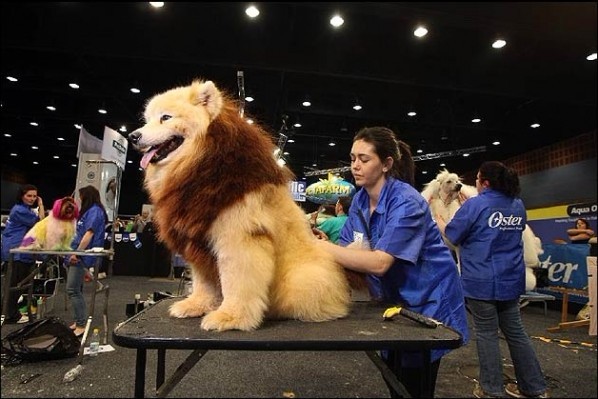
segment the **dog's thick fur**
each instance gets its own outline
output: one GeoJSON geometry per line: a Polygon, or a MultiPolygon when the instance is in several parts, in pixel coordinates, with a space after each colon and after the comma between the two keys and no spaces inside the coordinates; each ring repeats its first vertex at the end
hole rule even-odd
{"type": "Polygon", "coordinates": [[[67,196],[54,202],[53,207],[48,216],[42,219],[38,222],[27,232],[22,241],[20,247],[29,249],[40,250],[71,250],[70,245],[75,235],[76,223],[79,214],[78,207],[73,197],[67,196]]]}
{"type": "Polygon", "coordinates": [[[193,290],[189,297],[171,305],[170,316],[184,318],[204,316],[200,327],[206,330],[251,330],[259,327],[265,318],[291,318],[306,321],[325,321],[347,316],[350,297],[350,289],[342,267],[326,252],[318,246],[301,209],[294,202],[287,185],[292,176],[289,170],[278,165],[273,155],[275,147],[273,139],[256,124],[250,125],[241,117],[235,103],[210,81],[195,80],[190,86],[175,88],[155,96],[147,103],[144,115],[146,124],[128,136],[136,148],[144,153],[141,165],[146,168],[144,184],[154,208],[153,219],[157,226],[159,237],[175,253],[179,253],[191,265],[193,290]]]}
{"type": "MultiPolygon", "coordinates": [[[[437,174],[436,178],[425,185],[421,195],[428,201],[432,215],[435,219],[439,215],[448,223],[453,217],[464,201],[469,198],[477,195],[477,188],[464,184],[458,175],[447,170],[443,169],[437,174]]],[[[443,234],[444,241],[451,250],[458,252],[458,250],[443,234]]]]}

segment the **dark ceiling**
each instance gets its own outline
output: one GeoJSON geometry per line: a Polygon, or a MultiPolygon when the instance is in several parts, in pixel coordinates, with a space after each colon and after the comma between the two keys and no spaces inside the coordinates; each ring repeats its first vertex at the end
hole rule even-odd
{"type": "MultiPolygon", "coordinates": [[[[144,102],[152,95],[202,76],[237,96],[237,71],[244,71],[245,91],[257,100],[245,104],[245,113],[259,121],[277,138],[286,117],[287,135],[296,142],[286,144],[287,162],[299,178],[309,171],[347,166],[352,136],[362,126],[384,125],[393,129],[412,147],[416,160],[418,187],[433,178],[443,162],[449,170],[461,174],[474,170],[485,159],[503,160],[596,129],[596,62],[585,58],[596,51],[597,2],[469,3],[256,3],[262,13],[252,21],[244,13],[247,3],[168,3],[161,9],[152,9],[148,3],[1,3],[2,39],[2,168],[25,176],[28,181],[46,188],[48,195],[60,196],[73,190],[76,178],[76,152],[79,132],[73,124],[83,124],[88,131],[101,139],[105,125],[117,130],[124,124],[130,132],[140,125],[144,102]],[[343,26],[335,30],[328,21],[336,11],[346,20],[343,26]],[[430,32],[420,40],[412,34],[418,24],[424,24],[430,32]],[[500,36],[508,45],[497,51],[490,44],[500,36]],[[300,104],[308,95],[313,105],[307,109],[300,104]],[[72,80],[81,85],[78,91],[67,87],[72,80]],[[359,112],[351,109],[356,100],[364,107],[359,112]],[[129,92],[132,85],[141,89],[140,95],[129,92]],[[58,109],[52,113],[45,108],[50,103],[58,109]],[[483,120],[478,124],[470,122],[475,115],[483,120]],[[19,78],[17,83],[5,79],[8,75],[19,78]],[[104,116],[97,111],[101,106],[109,111],[104,116]],[[535,121],[542,125],[535,130],[529,126],[535,121]],[[411,109],[418,111],[415,117],[406,116],[411,109]],[[303,127],[292,128],[298,119],[303,127]],[[473,150],[468,158],[461,154],[473,150]]],[[[132,162],[124,169],[121,213],[137,213],[144,196],[141,192],[139,155],[129,148],[128,157],[132,162]]]]}

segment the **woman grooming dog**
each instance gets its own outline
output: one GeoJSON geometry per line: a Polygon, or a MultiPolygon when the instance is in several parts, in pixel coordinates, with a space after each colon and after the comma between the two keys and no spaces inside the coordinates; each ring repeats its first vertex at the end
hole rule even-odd
{"type": "MultiPolygon", "coordinates": [[[[26,233],[45,215],[45,211],[42,198],[38,196],[38,191],[36,187],[30,184],[26,184],[20,188],[16,199],[16,203],[11,210],[4,230],[2,234],[2,252],[1,256],[2,262],[8,262],[10,249],[19,247],[26,233]],[[38,208],[37,213],[31,208],[38,208]]],[[[33,257],[26,254],[14,254],[10,285],[14,287],[32,272],[35,265],[33,257]]],[[[6,313],[6,322],[8,323],[20,321],[21,317],[17,304],[19,296],[27,291],[26,290],[20,291],[10,291],[6,313]]]]}
{"type": "MultiPolygon", "coordinates": [[[[77,224],[75,236],[71,245],[72,250],[81,251],[95,247],[104,247],[104,235],[105,225],[108,218],[106,211],[101,201],[99,191],[92,185],[79,188],[79,196],[81,203],[80,210],[80,214],[77,224]]],[[[67,258],[68,269],[66,289],[72,304],[75,322],[71,326],[76,336],[81,336],[84,332],[87,319],[87,312],[85,300],[83,294],[83,287],[85,275],[88,273],[88,269],[94,265],[96,258],[88,256],[77,256],[73,254],[67,258]]]]}
{"type": "Polygon", "coordinates": [[[514,397],[546,397],[547,385],[534,349],[521,321],[519,298],[525,291],[525,269],[522,235],[526,225],[526,212],[523,202],[518,196],[520,191],[519,178],[514,170],[497,161],[482,163],[477,174],[476,185],[479,195],[466,201],[448,224],[440,216],[437,221],[439,227],[453,244],[460,245],[461,265],[461,275],[466,302],[473,317],[476,332],[479,367],[479,384],[473,391],[474,397],[501,397],[506,393],[514,397]],[[517,382],[504,385],[502,367],[503,362],[500,349],[498,332],[499,327],[506,339],[514,367],[517,382]]]}
{"type": "MultiPolygon", "coordinates": [[[[397,139],[393,131],[383,126],[361,129],[354,138],[350,155],[351,161],[351,170],[357,186],[361,187],[352,200],[348,218],[340,234],[339,246],[327,241],[317,241],[345,268],[367,274],[370,291],[375,299],[404,307],[440,321],[461,334],[463,344],[467,343],[469,335],[463,295],[456,265],[433,220],[427,201],[412,187],[414,178],[414,166],[409,147],[397,139]]],[[[389,350],[382,352],[382,359],[393,368],[396,362],[400,362],[401,369],[400,380],[412,397],[421,397],[424,376],[421,369],[424,361],[421,354],[406,350],[399,353],[389,350]]],[[[433,350],[430,360],[432,395],[441,358],[449,350],[433,350]]]]}

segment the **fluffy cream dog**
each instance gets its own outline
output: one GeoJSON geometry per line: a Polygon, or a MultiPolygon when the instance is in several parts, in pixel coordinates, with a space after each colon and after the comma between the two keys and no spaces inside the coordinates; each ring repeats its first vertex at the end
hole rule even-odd
{"type": "MultiPolygon", "coordinates": [[[[462,183],[460,177],[456,174],[444,169],[437,174],[435,179],[426,184],[420,194],[428,201],[434,219],[439,215],[448,223],[466,199],[478,194],[476,188],[462,183]]],[[[444,240],[451,250],[458,252],[458,248],[448,241],[443,235],[444,240]]]]}
{"type": "Polygon", "coordinates": [[[78,208],[73,197],[65,197],[55,201],[52,209],[49,215],[38,222],[27,232],[22,241],[20,247],[29,249],[40,250],[71,250],[70,245],[75,234],[76,222],[78,215],[78,208]]]}
{"type": "Polygon", "coordinates": [[[315,322],[335,319],[347,315],[351,291],[344,270],[325,252],[319,248],[301,209],[295,204],[288,188],[288,183],[292,177],[289,170],[278,165],[273,155],[275,147],[273,138],[256,124],[250,125],[240,116],[236,103],[210,81],[195,80],[190,86],[175,88],[155,96],[147,103],[144,115],[146,124],[129,135],[129,139],[137,149],[144,153],[140,164],[145,170],[144,184],[154,208],[153,219],[157,226],[159,236],[174,253],[180,254],[192,267],[192,294],[171,306],[170,316],[184,318],[204,316],[200,327],[206,330],[251,330],[259,327],[265,318],[290,318],[315,322]]]}

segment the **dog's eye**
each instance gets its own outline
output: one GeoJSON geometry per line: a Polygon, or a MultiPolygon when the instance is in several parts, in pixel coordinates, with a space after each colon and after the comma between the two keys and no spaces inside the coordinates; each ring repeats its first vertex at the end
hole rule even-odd
{"type": "Polygon", "coordinates": [[[172,116],[170,115],[163,115],[160,117],[160,121],[161,123],[166,121],[172,118],[172,116]]]}

